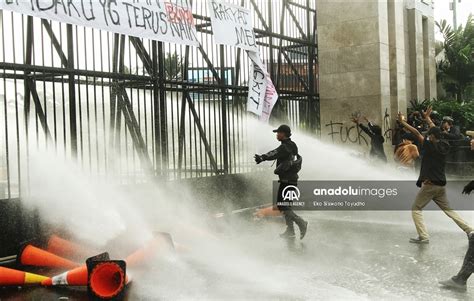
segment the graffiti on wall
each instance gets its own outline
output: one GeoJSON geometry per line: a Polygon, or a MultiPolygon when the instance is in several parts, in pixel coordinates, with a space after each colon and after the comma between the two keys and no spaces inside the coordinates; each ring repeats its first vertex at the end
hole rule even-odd
{"type": "Polygon", "coordinates": [[[383,120],[383,126],[382,128],[384,137],[386,141],[392,141],[393,134],[393,130],[391,127],[391,117],[388,111],[388,108],[386,108],[383,120]]]}
{"type": "MultiPolygon", "coordinates": [[[[324,125],[329,132],[328,133],[333,143],[351,143],[365,146],[369,146],[369,137],[363,132],[361,128],[354,124],[348,124],[348,122],[339,122],[330,120],[332,121],[324,125]]],[[[382,132],[384,137],[387,142],[391,141],[393,136],[393,130],[391,126],[391,117],[388,111],[388,108],[386,108],[383,120],[382,128],[382,132]]]]}
{"type": "Polygon", "coordinates": [[[363,135],[363,131],[356,125],[348,125],[341,122],[335,122],[331,121],[324,126],[330,130],[328,134],[331,138],[333,143],[337,142],[348,143],[353,143],[361,145],[365,145],[368,146],[369,144],[366,136],[363,135]]]}

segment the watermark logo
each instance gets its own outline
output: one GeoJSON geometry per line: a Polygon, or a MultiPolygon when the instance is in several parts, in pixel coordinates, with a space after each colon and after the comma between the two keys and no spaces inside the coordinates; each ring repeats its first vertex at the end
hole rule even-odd
{"type": "MultiPolygon", "coordinates": [[[[362,181],[312,181],[304,180],[292,185],[287,184],[282,187],[282,183],[278,181],[273,181],[273,195],[274,205],[284,207],[290,207],[296,210],[378,210],[411,211],[413,207],[413,201],[419,192],[419,187],[415,186],[415,180],[403,181],[398,180],[362,181]]],[[[466,180],[460,180],[458,181],[449,181],[445,188],[449,192],[448,195],[453,195],[453,202],[454,210],[465,210],[474,211],[474,206],[471,196],[461,194],[468,181],[466,180]]],[[[437,210],[439,209],[435,202],[430,202],[423,210],[437,210]]]]}
{"type": "Polygon", "coordinates": [[[291,185],[287,185],[282,191],[282,197],[284,201],[298,201],[300,197],[300,191],[297,186],[291,185]]]}

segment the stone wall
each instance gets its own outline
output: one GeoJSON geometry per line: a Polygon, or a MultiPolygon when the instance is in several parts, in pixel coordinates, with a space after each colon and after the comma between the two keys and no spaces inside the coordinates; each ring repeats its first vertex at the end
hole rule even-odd
{"type": "Polygon", "coordinates": [[[410,100],[416,98],[436,98],[436,80],[434,54],[434,32],[433,7],[420,1],[386,0],[318,0],[317,6],[321,109],[321,138],[339,143],[351,143],[365,150],[369,147],[360,137],[361,133],[350,122],[351,114],[358,111],[381,126],[386,134],[388,145],[390,145],[390,131],[394,124],[394,119],[398,111],[405,112],[410,100]]]}

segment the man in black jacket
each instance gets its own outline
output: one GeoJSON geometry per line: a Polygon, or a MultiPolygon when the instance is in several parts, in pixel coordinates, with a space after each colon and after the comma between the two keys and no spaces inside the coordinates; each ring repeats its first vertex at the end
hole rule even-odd
{"type": "MultiPolygon", "coordinates": [[[[294,159],[298,154],[298,147],[291,139],[291,130],[289,126],[285,125],[282,125],[272,132],[277,133],[276,138],[282,143],[279,147],[265,154],[261,155],[255,154],[254,158],[257,164],[259,164],[264,161],[277,160],[276,165],[275,173],[279,175],[279,186],[277,203],[283,202],[283,193],[286,188],[292,189],[297,186],[298,174],[291,166],[294,159]]],[[[285,238],[291,238],[295,237],[294,223],[296,223],[300,230],[300,239],[303,239],[306,233],[308,222],[305,221],[294,212],[291,208],[291,206],[278,206],[278,208],[284,215],[287,227],[286,231],[279,236],[285,238]]]]}
{"type": "Polygon", "coordinates": [[[445,116],[441,124],[441,128],[443,132],[444,139],[449,140],[460,140],[464,138],[459,128],[459,127],[454,125],[454,121],[451,117],[447,116],[445,116]]]}
{"type": "Polygon", "coordinates": [[[420,189],[412,207],[412,216],[419,237],[409,239],[411,243],[424,244],[429,243],[429,236],[423,218],[422,209],[432,200],[467,234],[474,230],[455,212],[450,208],[446,190],[446,177],[445,172],[446,156],[449,150],[449,144],[443,139],[441,128],[435,126],[430,117],[432,110],[430,106],[425,113],[423,111],[423,116],[429,128],[426,138],[416,129],[407,123],[403,114],[399,113],[399,122],[415,136],[419,142],[423,152],[421,167],[417,185],[420,189]]]}
{"type": "MultiPolygon", "coordinates": [[[[474,232],[468,233],[469,242],[469,246],[464,259],[463,264],[458,274],[447,280],[438,282],[442,285],[447,288],[453,289],[466,290],[467,286],[466,283],[468,279],[474,271],[474,232]]],[[[474,181],[472,181],[464,187],[463,193],[469,195],[474,189],[474,181]]]]}

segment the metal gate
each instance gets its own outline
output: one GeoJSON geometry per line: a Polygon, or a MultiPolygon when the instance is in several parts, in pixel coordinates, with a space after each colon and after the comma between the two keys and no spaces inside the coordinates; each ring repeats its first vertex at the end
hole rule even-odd
{"type": "MultiPolygon", "coordinates": [[[[247,151],[247,122],[249,117],[246,112],[248,75],[250,63],[245,52],[239,49],[214,44],[206,1],[193,1],[193,11],[201,47],[192,47],[154,41],[36,18],[1,10],[0,65],[0,199],[20,198],[28,184],[28,172],[32,153],[44,149],[54,152],[57,156],[71,158],[91,173],[118,176],[126,183],[145,181],[145,175],[151,174],[160,179],[174,179],[246,172],[250,170],[252,156],[247,151]]],[[[232,3],[252,9],[255,30],[260,52],[280,96],[272,117],[313,132],[319,131],[318,71],[316,17],[316,0],[236,0],[232,3]]]]}

